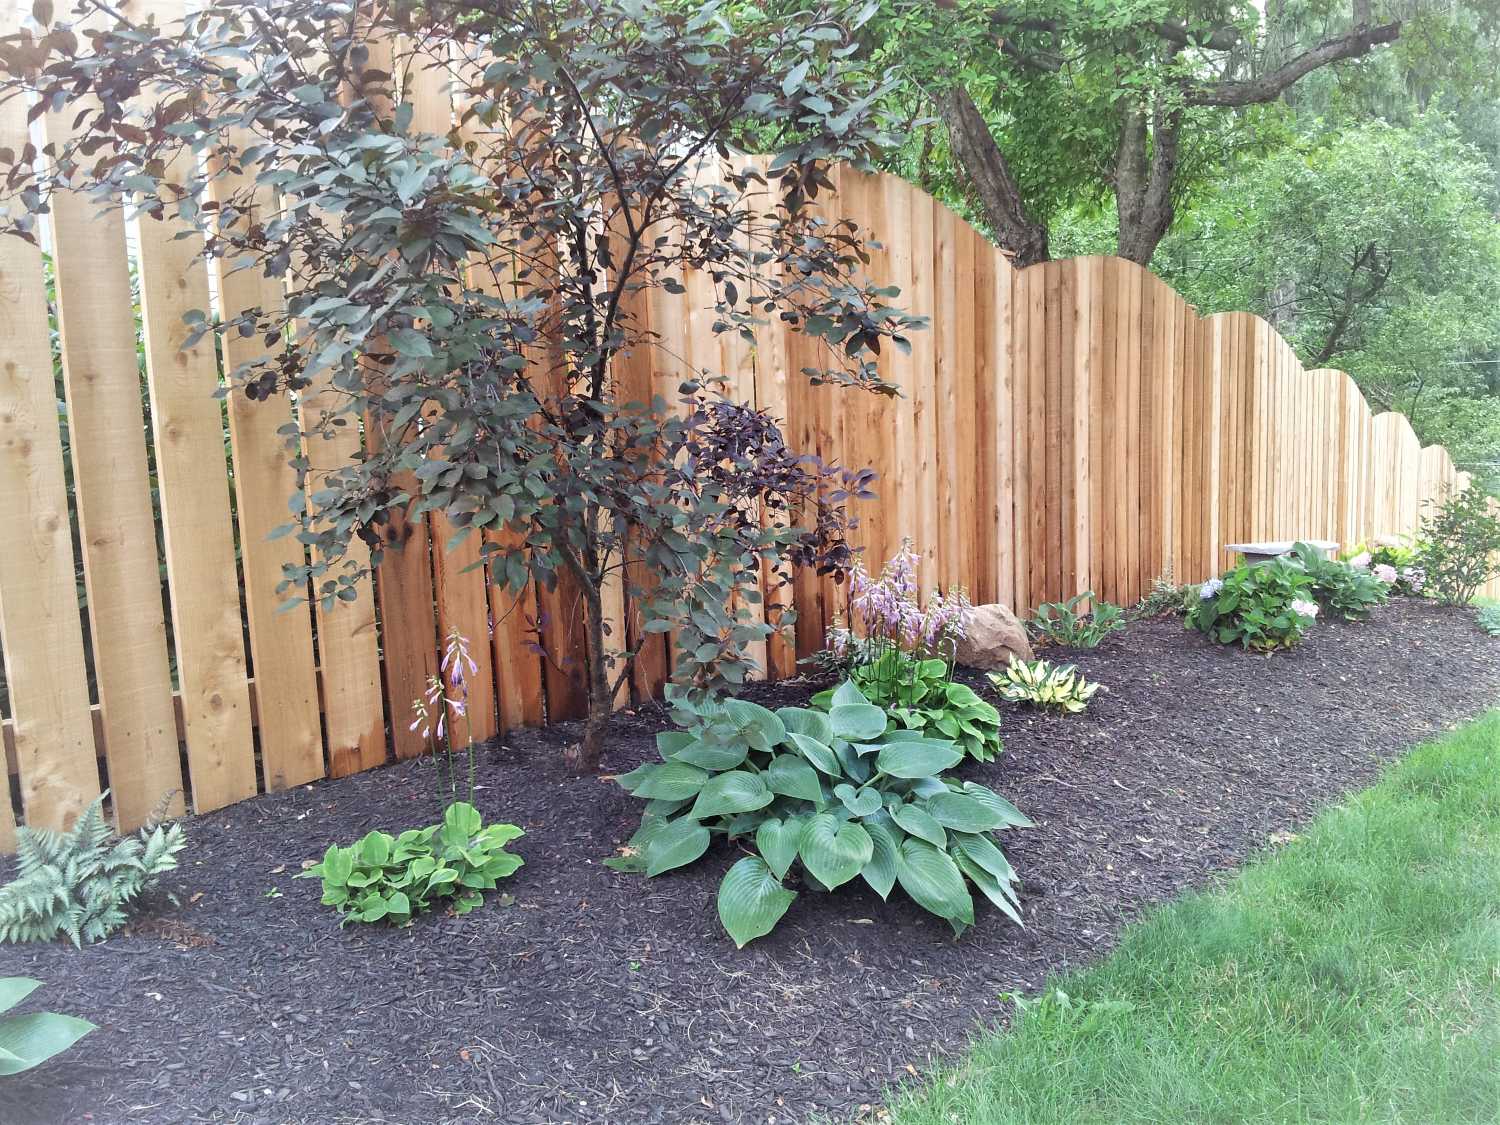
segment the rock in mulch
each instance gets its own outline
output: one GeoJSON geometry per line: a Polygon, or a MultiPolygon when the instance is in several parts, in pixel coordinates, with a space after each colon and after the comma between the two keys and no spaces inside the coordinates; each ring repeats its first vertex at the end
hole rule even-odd
{"type": "MultiPolygon", "coordinates": [[[[738,953],[717,924],[713,893],[732,852],[720,846],[693,868],[648,882],[601,866],[634,828],[640,806],[608,780],[567,778],[558,762],[569,728],[524,733],[482,753],[480,804],[487,818],[514,820],[529,832],[515,847],[528,862],[506,887],[515,904],[493,902],[465,918],[426,917],[407,930],[340,927],[311,880],[291,881],[301,863],[376,826],[396,830],[435,819],[431,766],[413,762],[253,800],[189,821],[190,846],[170,887],[181,906],[158,896],[130,931],[80,953],[65,945],[0,948],[0,974],[42,978],[48,1007],[93,1019],[101,1028],[56,1062],[0,1084],[0,1122],[34,1122],[793,1122],[818,1113],[849,1116],[1001,1016],[999,992],[1037,990],[1048,973],[1102,956],[1139,912],[1242,862],[1346,792],[1364,786],[1405,747],[1500,699],[1500,643],[1482,635],[1468,613],[1397,602],[1363,625],[1320,622],[1300,650],[1266,658],[1212,645],[1171,618],[1137,625],[1093,651],[1061,654],[1106,686],[1085,715],[1066,719],[1002,704],[1006,753],[970,774],[1013,799],[1039,826],[1007,837],[1006,849],[1024,879],[1024,931],[981,904],[976,927],[961,939],[896,893],[889,904],[853,885],[831,896],[802,892],[776,933],[738,953]]],[[[605,764],[618,773],[653,755],[659,713],[617,718],[605,764]]],[[[804,701],[811,685],[758,688],[770,704],[804,701]]]]}
{"type": "Polygon", "coordinates": [[[1019,660],[1030,661],[1035,657],[1024,626],[1006,605],[995,603],[975,607],[966,635],[957,642],[955,658],[961,665],[980,670],[992,670],[1007,667],[1012,656],[1019,660]]]}

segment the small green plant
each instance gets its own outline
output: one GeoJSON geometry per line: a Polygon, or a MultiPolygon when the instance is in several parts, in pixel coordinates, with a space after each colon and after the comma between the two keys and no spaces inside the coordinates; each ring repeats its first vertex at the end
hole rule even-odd
{"type": "Polygon", "coordinates": [[[525,835],[521,828],[508,824],[483,825],[480,813],[467,802],[455,802],[447,807],[441,825],[403,831],[398,837],[374,830],[350,847],[330,846],[322,860],[298,874],[296,878],[321,878],[324,904],[336,907],[345,922],[386,922],[401,925],[441,900],[453,899],[452,910],[459,915],[467,913],[482,903],[483,893],[524,865],[522,858],[506,851],[506,844],[525,835]]]}
{"type": "Polygon", "coordinates": [[[1096,648],[1111,635],[1125,628],[1124,614],[1120,607],[1106,601],[1096,599],[1093,591],[1086,591],[1059,603],[1045,603],[1039,606],[1034,617],[1026,625],[1033,638],[1040,642],[1075,648],[1096,648]],[[1087,600],[1092,606],[1092,612],[1080,612],[1078,607],[1087,600]]]}
{"type": "Polygon", "coordinates": [[[1006,670],[988,673],[989,678],[1002,698],[1011,702],[1024,702],[1074,713],[1083,712],[1101,685],[1085,680],[1073,665],[1058,666],[1047,660],[1020,661],[1013,655],[1006,670]]]}
{"type": "Polygon", "coordinates": [[[1492,509],[1493,500],[1476,486],[1450,494],[1440,506],[1423,518],[1415,562],[1425,577],[1425,593],[1444,604],[1465,605],[1470,603],[1481,585],[1500,574],[1500,520],[1492,509]]]}
{"type": "MultiPolygon", "coordinates": [[[[936,738],[949,738],[968,756],[980,761],[991,761],[1002,749],[999,712],[969,687],[952,679],[952,665],[942,659],[925,659],[890,648],[878,658],[855,666],[850,678],[871,703],[885,710],[906,729],[936,738]]],[[[825,710],[832,706],[833,689],[814,695],[810,705],[825,710]]]]}
{"type": "Polygon", "coordinates": [[[1480,628],[1489,635],[1500,637],[1500,605],[1488,605],[1481,608],[1477,615],[1477,622],[1480,628]]]}
{"type": "Polygon", "coordinates": [[[1316,548],[1304,542],[1297,542],[1293,549],[1294,558],[1311,580],[1311,593],[1321,608],[1348,621],[1362,621],[1368,618],[1372,609],[1387,603],[1395,572],[1383,563],[1372,568],[1362,567],[1349,562],[1329,558],[1316,548]]]}
{"type": "Polygon", "coordinates": [[[78,946],[103,940],[126,922],[128,904],[177,865],[176,857],[186,842],[180,825],[149,825],[134,836],[117,837],[101,811],[106,793],[95,799],[68,832],[19,828],[17,840],[18,878],[0,889],[0,942],[50,941],[62,933],[78,946]]]}
{"type": "Polygon", "coordinates": [[[1197,630],[1221,644],[1239,644],[1249,650],[1264,651],[1290,647],[1300,642],[1308,625],[1317,617],[1318,605],[1311,599],[1312,581],[1300,565],[1285,558],[1277,558],[1256,566],[1242,564],[1199,586],[1198,597],[1186,616],[1186,627],[1197,630]]]}
{"type": "Polygon", "coordinates": [[[943,773],[964,759],[955,743],[899,728],[850,681],[833,692],[827,711],[790,707],[774,711],[740,699],[694,703],[678,692],[668,692],[680,729],[657,735],[662,762],[646,764],[617,779],[624,788],[647,801],[640,827],[619,857],[605,861],[610,867],[653,877],[699,860],[715,837],[739,841],[754,852],[733,863],[720,884],[717,907],[722,924],[739,947],[772,931],[798,893],[784,884],[797,870],[804,885],[830,891],[859,876],[884,899],[898,883],[914,901],[961,932],[975,921],[969,883],[1018,923],[1015,873],[990,833],[1032,823],[1003,798],[984,786],[944,778],[943,773]]]}
{"type": "Polygon", "coordinates": [[[1126,612],[1127,619],[1132,621],[1147,620],[1169,615],[1183,614],[1188,610],[1193,587],[1175,584],[1170,569],[1154,579],[1150,591],[1126,612]]]}
{"type": "Polygon", "coordinates": [[[1108,1021],[1127,1015],[1135,1010],[1135,1005],[1129,1001],[1107,1000],[1086,1000],[1073,997],[1059,987],[1030,1000],[1020,993],[1002,993],[1000,998],[1013,1004],[1016,1010],[1016,1024],[1024,1022],[1033,1025],[1030,1033],[1041,1034],[1044,1027],[1047,1035],[1068,1037],[1088,1035],[1108,1021]]]}
{"type": "MultiPolygon", "coordinates": [[[[95,1029],[95,1025],[85,1020],[52,1012],[37,1012],[0,1017],[0,1076],[10,1076],[33,1068],[62,1052],[95,1029]]],[[[0,1013],[7,1012],[39,987],[41,982],[28,978],[0,977],[0,1013]]]]}

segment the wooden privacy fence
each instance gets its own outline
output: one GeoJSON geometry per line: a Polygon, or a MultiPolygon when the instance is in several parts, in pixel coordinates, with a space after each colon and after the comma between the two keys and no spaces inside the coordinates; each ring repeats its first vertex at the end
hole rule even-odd
{"type": "MultiPolygon", "coordinates": [[[[58,197],[48,227],[55,275],[56,355],[42,249],[0,239],[0,331],[8,343],[0,377],[0,621],[7,699],[3,785],[16,785],[25,820],[35,826],[66,824],[105,784],[122,828],[139,824],[168,792],[187,791],[197,811],[424,752],[405,711],[439,661],[441,638],[454,627],[474,640],[481,670],[470,703],[477,737],[579,713],[577,610],[564,593],[528,590],[518,601],[468,568],[480,545],[472,540],[449,555],[442,518],[407,525],[405,550],[392,554],[352,606],[278,613],[282,566],[303,549],[294,538],[271,539],[295,483],[278,428],[318,405],[318,388],[298,402],[212,397],[226,370],[242,359],[231,341],[221,358],[210,339],[185,348],[184,311],[211,306],[226,315],[283,299],[276,287],[248,272],[208,274],[197,238],[177,239],[175,229],[141,218],[131,239],[120,216],[75,197],[58,197]],[[67,446],[60,425],[53,363],[60,363],[67,446]]],[[[877,504],[864,504],[857,541],[874,567],[910,535],[921,553],[924,586],[964,584],[975,599],[1027,608],[1087,589],[1120,603],[1140,596],[1158,573],[1199,581],[1228,562],[1222,544],[1249,538],[1323,537],[1348,542],[1414,530],[1424,502],[1468,481],[1437,446],[1422,449],[1404,417],[1372,414],[1351,378],[1305,369],[1266,322],[1245,314],[1200,316],[1153,275],[1125,261],[1098,257],[1014,269],[976,231],[923,192],[891,177],[841,172],[824,210],[859,222],[882,240],[870,270],[881,283],[900,286],[900,305],[932,318],[907,355],[885,354],[883,375],[904,390],[900,399],[809,385],[798,371],[818,362],[814,341],[767,325],[754,346],[713,333],[710,281],[689,272],[685,294],[643,296],[641,313],[663,347],[623,358],[616,377],[632,391],[666,394],[693,368],[726,372],[735,395],[784,418],[792,445],[879,473],[877,504]]],[[[829,581],[799,574],[792,587],[799,618],[791,645],[770,645],[767,675],[784,675],[820,644],[842,592],[829,581]]],[[[406,92],[437,133],[451,120],[445,92],[418,76],[406,92]]],[[[658,689],[668,661],[664,638],[645,657],[631,688],[638,699],[658,689]]],[[[0,145],[19,150],[29,138],[23,103],[0,106],[0,145]]],[[[306,452],[323,470],[357,451],[357,433],[342,448],[315,442],[306,452]]],[[[44,116],[39,125],[50,141],[65,135],[77,107],[44,116]]],[[[152,0],[132,7],[164,20],[181,17],[183,0],[152,0]]],[[[13,844],[12,790],[0,792],[0,848],[13,844]]]]}

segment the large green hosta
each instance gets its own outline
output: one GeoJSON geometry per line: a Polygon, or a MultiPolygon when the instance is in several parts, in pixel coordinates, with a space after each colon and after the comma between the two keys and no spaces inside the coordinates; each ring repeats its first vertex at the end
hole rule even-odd
{"type": "Polygon", "coordinates": [[[626,789],[649,802],[625,857],[609,861],[615,868],[656,875],[697,861],[717,835],[739,840],[759,853],[740,859],[726,873],[717,896],[720,919],[739,947],[771,931],[797,895],[783,884],[796,866],[807,884],[829,890],[860,877],[884,899],[897,884],[918,904],[949,922],[957,935],[974,922],[970,883],[1017,922],[1016,875],[990,833],[1032,823],[1009,802],[984,786],[942,777],[965,756],[953,742],[898,728],[850,682],[833,692],[827,711],[788,707],[774,711],[740,699],[693,705],[676,696],[674,716],[685,729],[657,735],[663,762],[644,765],[619,779],[626,789]]]}

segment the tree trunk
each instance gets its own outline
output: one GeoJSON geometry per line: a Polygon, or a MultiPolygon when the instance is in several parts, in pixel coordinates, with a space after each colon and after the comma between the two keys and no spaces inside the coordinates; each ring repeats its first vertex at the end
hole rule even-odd
{"type": "Polygon", "coordinates": [[[1009,257],[1013,266],[1021,268],[1049,259],[1048,233],[1045,225],[1034,220],[1027,211],[1018,186],[986,121],[963,86],[956,86],[938,97],[939,108],[947,128],[953,153],[976,190],[1000,247],[1009,257]]]}
{"type": "Polygon", "coordinates": [[[1127,111],[1121,126],[1114,176],[1119,228],[1117,252],[1119,256],[1143,266],[1148,266],[1158,245],[1170,228],[1175,216],[1172,193],[1178,161],[1181,120],[1181,111],[1154,115],[1153,128],[1148,132],[1146,113],[1142,108],[1127,111]]]}

